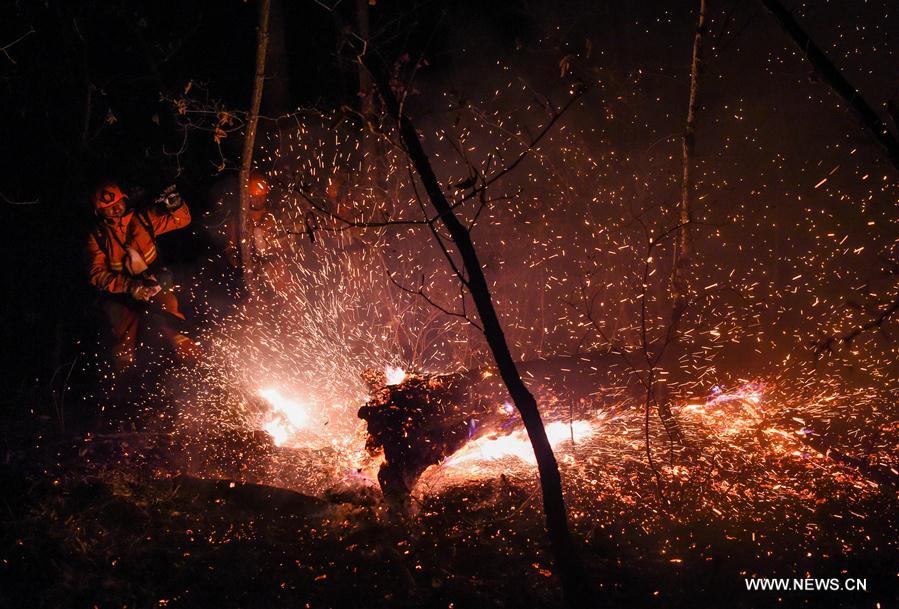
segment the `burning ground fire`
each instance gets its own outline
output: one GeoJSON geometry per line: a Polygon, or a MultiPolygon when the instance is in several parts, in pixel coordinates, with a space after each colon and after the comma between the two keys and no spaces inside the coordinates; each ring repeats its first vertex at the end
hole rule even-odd
{"type": "Polygon", "coordinates": [[[258,391],[258,395],[264,399],[271,406],[271,410],[265,415],[260,426],[262,430],[269,434],[276,446],[282,446],[293,436],[302,431],[309,421],[308,408],[296,400],[284,397],[278,389],[270,388],[265,388],[258,391]]]}
{"type": "MultiPolygon", "coordinates": [[[[491,463],[508,459],[513,459],[527,465],[536,466],[536,460],[529,440],[524,429],[506,434],[492,434],[469,443],[460,451],[443,462],[440,467],[460,470],[461,476],[471,476],[484,471],[491,463]]],[[[548,439],[553,449],[561,454],[569,453],[572,447],[565,444],[585,441],[600,432],[598,423],[588,420],[575,420],[570,422],[556,421],[549,423],[545,426],[548,439]]]]}
{"type": "MultiPolygon", "coordinates": [[[[708,483],[702,502],[712,514],[738,516],[756,509],[760,500],[777,510],[789,501],[820,501],[814,490],[823,484],[832,485],[842,494],[876,495],[879,491],[879,484],[815,448],[807,439],[818,432],[767,396],[762,383],[748,383],[730,390],[714,387],[705,401],[677,405],[675,413],[688,433],[688,444],[699,451],[693,463],[697,471],[666,462],[666,443],[663,433],[657,428],[650,438],[662,473],[675,493],[688,493],[700,471],[708,483]],[[744,472],[757,469],[751,478],[744,479],[744,472]],[[736,473],[731,480],[727,472],[736,473]]],[[[545,430],[562,468],[577,490],[575,496],[590,503],[591,491],[597,492],[596,498],[619,492],[617,500],[628,504],[635,480],[617,478],[615,472],[625,470],[627,462],[645,467],[645,439],[641,408],[635,406],[580,412],[575,419],[546,421],[545,430]]],[[[491,432],[474,440],[425,473],[420,484],[427,494],[443,488],[506,476],[532,482],[537,463],[525,431],[518,427],[491,432]]],[[[308,446],[310,420],[305,405],[273,388],[259,391],[270,407],[261,419],[261,427],[276,445],[286,448],[308,446]]],[[[361,446],[342,464],[347,473],[360,469],[361,446]]],[[[401,368],[389,366],[384,371],[390,383],[402,382],[406,375],[401,368]]],[[[373,483],[373,463],[369,463],[369,483],[373,483]]],[[[362,435],[354,436],[359,443],[365,441],[362,435]]],[[[895,463],[889,466],[896,475],[895,463]]],[[[512,410],[508,402],[502,408],[512,410]]]]}
{"type": "MultiPolygon", "coordinates": [[[[670,447],[660,423],[652,423],[650,437],[658,478],[647,465],[642,405],[623,401],[583,403],[567,417],[547,419],[545,427],[561,469],[573,525],[592,535],[605,535],[621,527],[643,534],[664,533],[657,551],[678,560],[686,552],[706,552],[694,533],[672,535],[672,526],[704,530],[710,521],[718,524],[729,538],[750,540],[760,559],[782,551],[783,539],[791,539],[790,546],[828,554],[851,553],[871,543],[865,523],[879,512],[895,500],[895,492],[856,466],[842,462],[814,440],[827,434],[827,417],[877,402],[877,396],[860,392],[806,394],[800,398],[778,390],[775,379],[768,382],[747,382],[728,388],[714,386],[703,400],[691,400],[673,407],[687,437],[690,454],[671,460],[670,447]],[[830,529],[842,531],[833,539],[822,539],[830,529]]],[[[328,494],[330,488],[364,489],[376,486],[377,459],[366,457],[364,429],[334,420],[348,409],[334,405],[325,419],[314,404],[288,385],[268,385],[256,390],[257,416],[245,424],[264,433],[278,447],[258,454],[242,452],[228,477],[282,486],[310,494],[328,494]]],[[[414,492],[415,499],[432,518],[441,497],[461,492],[474,497],[495,486],[525,489],[519,509],[537,510],[540,502],[524,499],[539,492],[531,444],[508,404],[502,406],[516,425],[488,432],[424,473],[414,492]]],[[[878,444],[870,445],[868,463],[896,476],[895,445],[898,424],[871,431],[878,444]]],[[[408,378],[399,366],[387,364],[383,375],[390,383],[408,378]]],[[[856,439],[851,436],[828,441],[849,453],[856,439]]]]}

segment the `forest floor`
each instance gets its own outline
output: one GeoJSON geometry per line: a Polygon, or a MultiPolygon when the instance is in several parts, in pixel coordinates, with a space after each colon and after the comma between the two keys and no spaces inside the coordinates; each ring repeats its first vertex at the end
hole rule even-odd
{"type": "MultiPolygon", "coordinates": [[[[167,466],[172,438],[139,432],[90,436],[53,432],[47,428],[6,434],[6,455],[0,468],[4,523],[0,548],[0,605],[7,607],[130,607],[252,608],[309,607],[561,607],[559,588],[547,554],[539,498],[533,480],[502,476],[449,485],[422,496],[414,517],[393,517],[376,493],[364,490],[319,498],[269,486],[188,476],[167,466]]],[[[781,517],[797,526],[773,526],[757,518],[751,527],[711,512],[688,518],[657,509],[652,492],[639,501],[599,493],[590,503],[572,499],[572,521],[588,569],[598,588],[596,607],[892,607],[897,600],[895,533],[896,491],[883,487],[867,498],[862,514],[859,505],[813,499],[805,518],[785,510],[781,517]],[[868,592],[747,592],[743,577],[865,578],[868,592]]]]}

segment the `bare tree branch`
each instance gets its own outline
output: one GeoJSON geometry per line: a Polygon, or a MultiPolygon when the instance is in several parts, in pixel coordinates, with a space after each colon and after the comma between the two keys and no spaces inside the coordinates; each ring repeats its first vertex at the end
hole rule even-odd
{"type": "Polygon", "coordinates": [[[831,336],[819,341],[815,343],[815,349],[816,357],[819,357],[826,353],[831,353],[839,346],[849,344],[864,333],[873,329],[882,329],[883,327],[899,309],[899,295],[893,301],[889,303],[872,318],[867,322],[856,327],[851,331],[842,335],[831,336]]]}
{"type": "Polygon", "coordinates": [[[464,293],[461,294],[463,309],[461,312],[448,309],[435,301],[424,291],[424,276],[421,277],[419,288],[416,290],[403,285],[394,278],[394,274],[388,269],[386,269],[389,280],[396,287],[406,293],[420,297],[430,305],[448,316],[456,317],[462,319],[482,332],[483,332],[482,326],[468,316],[465,306],[465,300],[464,293]]]}
{"type": "Polygon", "coordinates": [[[40,204],[40,199],[37,199],[29,201],[23,201],[13,200],[9,198],[2,192],[0,192],[0,196],[7,204],[14,205],[33,205],[40,204]]]}
{"type": "Polygon", "coordinates": [[[8,50],[17,44],[30,35],[37,32],[32,26],[28,31],[23,34],[16,39],[2,47],[0,47],[0,50],[12,64],[16,65],[17,62],[13,59],[8,50]]]}

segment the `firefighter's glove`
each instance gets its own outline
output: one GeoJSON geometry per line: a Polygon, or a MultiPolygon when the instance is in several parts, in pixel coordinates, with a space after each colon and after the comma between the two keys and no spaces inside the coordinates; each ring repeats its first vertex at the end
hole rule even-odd
{"type": "Polygon", "coordinates": [[[173,190],[163,193],[159,200],[163,207],[168,211],[174,211],[183,205],[184,205],[184,201],[178,193],[173,190]]]}
{"type": "Polygon", "coordinates": [[[148,301],[161,291],[161,287],[157,284],[144,284],[140,283],[131,288],[130,293],[135,300],[144,301],[148,301]]]}
{"type": "Polygon", "coordinates": [[[164,197],[163,202],[165,209],[169,211],[173,211],[181,207],[185,203],[178,192],[172,192],[164,197]]]}

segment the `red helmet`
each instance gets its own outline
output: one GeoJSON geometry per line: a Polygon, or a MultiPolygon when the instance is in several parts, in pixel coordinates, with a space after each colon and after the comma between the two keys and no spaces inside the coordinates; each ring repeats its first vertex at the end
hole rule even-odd
{"type": "Polygon", "coordinates": [[[125,195],[117,184],[113,183],[109,183],[103,185],[97,189],[93,196],[93,202],[95,209],[100,210],[111,207],[129,198],[125,195]]]}

